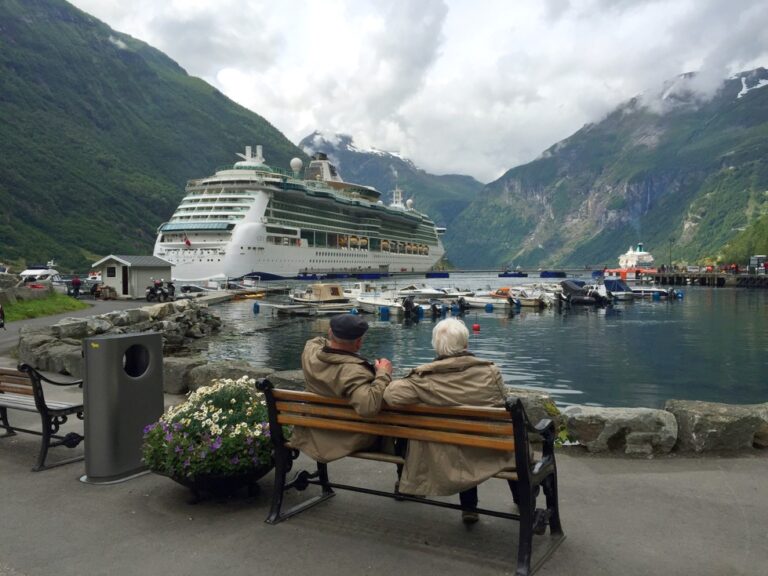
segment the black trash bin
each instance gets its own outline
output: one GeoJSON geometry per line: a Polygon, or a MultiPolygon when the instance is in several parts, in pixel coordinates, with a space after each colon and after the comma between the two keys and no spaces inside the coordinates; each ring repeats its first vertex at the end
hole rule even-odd
{"type": "Polygon", "coordinates": [[[102,336],[85,339],[83,343],[85,363],[84,378],[85,475],[80,480],[90,483],[110,483],[126,480],[146,470],[141,458],[144,427],[158,420],[164,409],[163,392],[162,336],[158,333],[142,333],[102,336]]]}

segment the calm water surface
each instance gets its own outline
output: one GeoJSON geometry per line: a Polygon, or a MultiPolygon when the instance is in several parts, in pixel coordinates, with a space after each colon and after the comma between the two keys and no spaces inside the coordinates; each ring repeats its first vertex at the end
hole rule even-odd
{"type": "MultiPolygon", "coordinates": [[[[641,300],[604,309],[580,308],[521,312],[510,316],[473,310],[463,318],[469,327],[478,323],[479,331],[471,331],[470,350],[479,356],[495,361],[509,385],[546,390],[561,407],[572,404],[661,407],[667,399],[690,399],[732,403],[768,403],[768,290],[685,287],[683,300],[659,301],[641,300]]],[[[240,359],[279,370],[300,369],[300,352],[307,339],[328,332],[329,318],[285,318],[272,314],[262,302],[258,315],[253,313],[253,301],[228,302],[213,309],[227,324],[227,332],[208,341],[206,353],[211,360],[240,359]]],[[[404,375],[408,369],[434,359],[430,341],[433,321],[427,318],[417,323],[383,322],[367,316],[371,325],[361,353],[370,358],[384,356],[393,360],[396,375],[404,375]]],[[[521,283],[519,279],[456,275],[447,280],[431,282],[435,286],[457,286],[475,289],[521,283]]]]}

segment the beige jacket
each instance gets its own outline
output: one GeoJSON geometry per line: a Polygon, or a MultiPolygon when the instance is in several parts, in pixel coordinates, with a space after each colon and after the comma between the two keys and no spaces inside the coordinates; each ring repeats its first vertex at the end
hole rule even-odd
{"type": "MultiPolygon", "coordinates": [[[[364,417],[378,414],[381,408],[384,390],[391,380],[391,376],[383,370],[376,371],[370,363],[359,355],[330,349],[328,340],[322,337],[317,337],[307,341],[302,357],[302,367],[307,391],[326,396],[347,398],[357,413],[364,417]]],[[[296,427],[290,442],[297,448],[319,462],[329,462],[345,456],[353,452],[368,448],[377,440],[376,436],[343,432],[312,429],[296,427]]]]}
{"type": "MultiPolygon", "coordinates": [[[[505,391],[500,371],[492,362],[479,359],[468,353],[440,359],[413,369],[405,378],[393,381],[384,392],[384,401],[391,406],[414,404],[418,403],[439,406],[461,405],[484,406],[504,406],[505,391]]],[[[464,447],[419,441],[409,441],[405,464],[400,483],[400,490],[404,493],[416,495],[449,495],[465,490],[482,482],[503,469],[514,465],[514,452],[506,453],[484,448],[464,447]]]]}

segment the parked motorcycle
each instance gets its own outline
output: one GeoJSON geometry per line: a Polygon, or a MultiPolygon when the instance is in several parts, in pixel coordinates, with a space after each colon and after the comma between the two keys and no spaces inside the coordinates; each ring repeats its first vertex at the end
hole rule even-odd
{"type": "Polygon", "coordinates": [[[175,285],[170,281],[163,285],[163,281],[155,281],[152,285],[148,286],[145,291],[145,297],[148,302],[153,301],[162,302],[175,300],[175,285]]]}

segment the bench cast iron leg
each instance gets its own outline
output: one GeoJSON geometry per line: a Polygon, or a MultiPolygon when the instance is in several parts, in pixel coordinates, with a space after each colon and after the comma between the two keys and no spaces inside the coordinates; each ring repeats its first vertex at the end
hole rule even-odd
{"type": "Polygon", "coordinates": [[[283,449],[277,450],[275,455],[274,488],[272,503],[270,513],[265,523],[274,524],[279,522],[286,482],[286,476],[291,467],[290,451],[283,449]]]}
{"type": "Polygon", "coordinates": [[[41,446],[36,465],[32,469],[32,471],[40,471],[46,468],[45,463],[52,436],[52,428],[54,425],[51,418],[41,414],[42,424],[42,437],[41,446]]]}
{"type": "Polygon", "coordinates": [[[533,529],[535,499],[529,491],[527,494],[522,495],[518,504],[520,518],[519,523],[520,527],[518,553],[516,576],[529,576],[532,553],[533,529]]]}
{"type": "Polygon", "coordinates": [[[550,534],[559,535],[563,533],[559,515],[559,510],[557,484],[557,477],[556,472],[549,476],[543,481],[542,485],[546,500],[547,509],[550,513],[549,520],[550,534]]]}
{"type": "Polygon", "coordinates": [[[5,429],[6,433],[0,436],[0,438],[4,437],[13,436],[17,434],[10,425],[8,420],[7,413],[7,408],[3,407],[0,407],[0,422],[5,429]]]}

